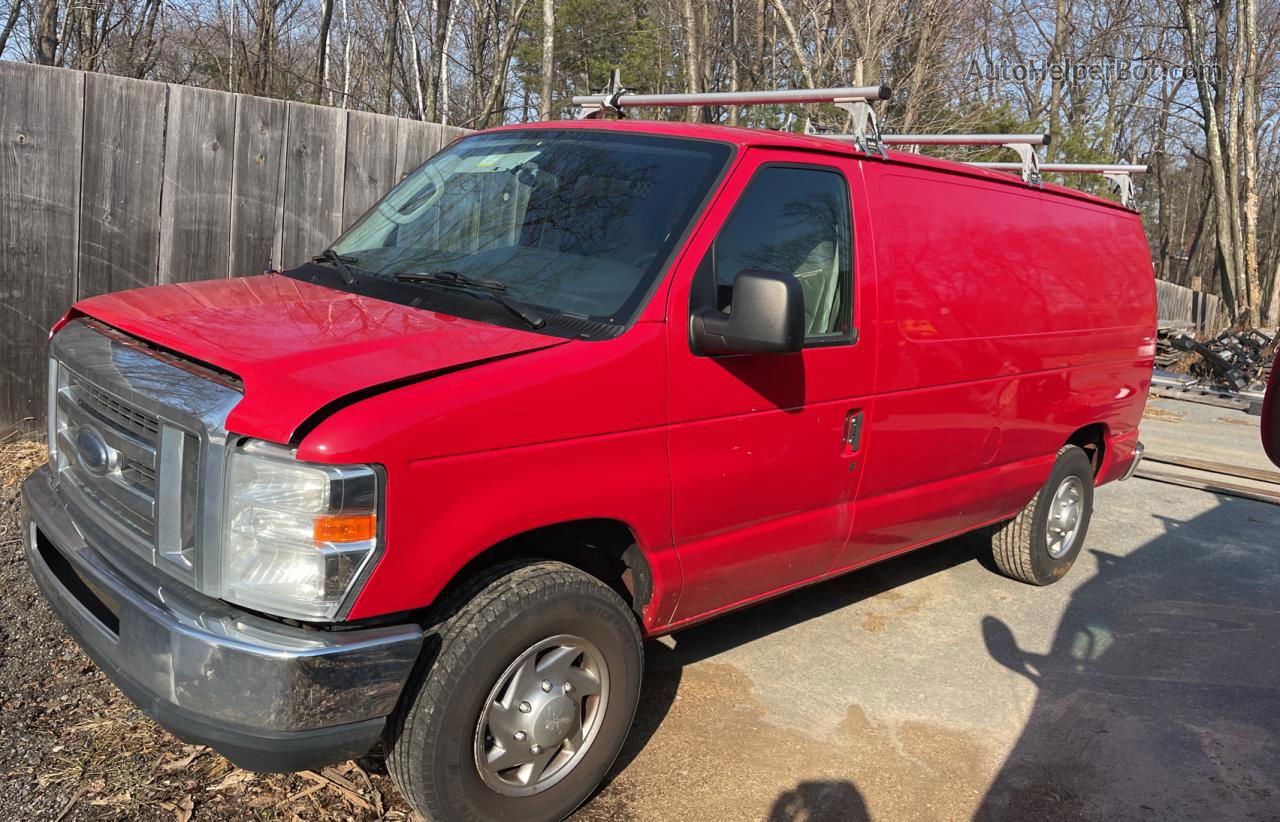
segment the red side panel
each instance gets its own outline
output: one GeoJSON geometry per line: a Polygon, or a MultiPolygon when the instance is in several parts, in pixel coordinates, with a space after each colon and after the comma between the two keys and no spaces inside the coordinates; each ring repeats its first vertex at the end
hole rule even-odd
{"type": "Polygon", "coordinates": [[[865,163],[882,276],[877,401],[867,434],[875,440],[860,493],[853,539],[841,562],[851,565],[1012,514],[1028,501],[1048,473],[1057,449],[1079,428],[1099,422],[1120,451],[1131,449],[1149,384],[1154,350],[1155,309],[1153,275],[1139,220],[1130,213],[1030,190],[919,169],[865,163]]]}

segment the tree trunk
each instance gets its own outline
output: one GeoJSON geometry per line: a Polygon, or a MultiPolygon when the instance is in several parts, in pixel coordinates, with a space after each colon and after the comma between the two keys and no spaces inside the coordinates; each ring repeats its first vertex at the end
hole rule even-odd
{"type": "Polygon", "coordinates": [[[447,45],[451,28],[452,0],[438,0],[434,22],[434,37],[432,47],[433,60],[428,72],[425,94],[427,110],[424,119],[433,122],[440,122],[441,100],[441,92],[447,79],[447,45]]]}
{"type": "Polygon", "coordinates": [[[383,80],[385,84],[381,104],[381,112],[387,114],[393,114],[392,106],[395,68],[399,42],[399,19],[398,0],[387,0],[385,19],[386,30],[382,69],[383,80]]]}
{"type": "Polygon", "coordinates": [[[443,40],[444,47],[440,56],[439,89],[440,108],[437,122],[444,124],[449,124],[450,106],[449,63],[447,57],[448,45],[451,41],[454,18],[451,14],[445,16],[445,28],[443,40]]]}
{"type": "MultiPolygon", "coordinates": [[[[1201,107],[1213,192],[1216,222],[1215,228],[1223,296],[1233,323],[1237,315],[1236,299],[1237,289],[1231,226],[1232,211],[1229,197],[1223,153],[1223,145],[1214,90],[1210,86],[1202,71],[1198,71],[1195,78],[1201,107]]],[[[1203,53],[1203,41],[1197,16],[1198,4],[1193,0],[1177,0],[1183,18],[1187,53],[1191,63],[1197,63],[1203,53]]]]}
{"type": "Polygon", "coordinates": [[[271,70],[274,63],[276,13],[278,8],[276,0],[258,0],[255,6],[256,46],[255,65],[252,74],[252,94],[269,97],[271,70]]]}
{"type": "MultiPolygon", "coordinates": [[[[1046,160],[1052,162],[1057,155],[1056,148],[1065,135],[1060,134],[1063,81],[1062,72],[1051,72],[1050,81],[1050,96],[1048,106],[1048,130],[1054,141],[1046,148],[1046,160]]],[[[1062,59],[1069,34],[1069,12],[1066,0],[1056,0],[1054,33],[1049,55],[1049,66],[1056,66],[1062,59]]]]}
{"type": "MultiPolygon", "coordinates": [[[[1243,255],[1242,206],[1240,140],[1242,116],[1241,98],[1244,69],[1244,42],[1238,31],[1230,58],[1230,81],[1227,87],[1228,105],[1219,104],[1219,112],[1228,120],[1224,124],[1224,163],[1231,209],[1232,265],[1236,280],[1236,299],[1238,310],[1248,314],[1253,297],[1248,291],[1243,255]]],[[[1229,46],[1230,4],[1227,0],[1218,0],[1217,7],[1215,38],[1216,51],[1223,54],[1229,46]]],[[[1228,63],[1220,63],[1220,67],[1226,67],[1228,63]]]]}
{"type": "Polygon", "coordinates": [[[21,0],[13,0],[4,28],[0,33],[0,54],[3,54],[7,45],[10,36],[16,25],[21,10],[22,4],[21,0]]]}
{"type": "Polygon", "coordinates": [[[806,83],[810,88],[817,88],[810,60],[804,51],[802,41],[798,31],[782,0],[770,0],[778,16],[782,21],[787,32],[789,46],[800,68],[806,83]]]}
{"type": "MultiPolygon", "coordinates": [[[[729,12],[730,16],[730,45],[729,52],[730,74],[730,91],[735,92],[739,91],[739,13],[738,0],[730,0],[729,12]]],[[[738,126],[739,106],[729,106],[728,111],[728,126],[738,126]]]]}
{"type": "Polygon", "coordinates": [[[333,12],[333,0],[321,0],[321,16],[318,40],[318,58],[314,82],[314,101],[318,103],[322,101],[325,89],[329,87],[329,64],[330,34],[333,12]]]}
{"type": "Polygon", "coordinates": [[[541,64],[541,82],[539,108],[539,118],[544,121],[552,119],[552,89],[554,73],[555,0],[543,0],[543,28],[541,64]]]}
{"type": "Polygon", "coordinates": [[[763,68],[765,53],[765,22],[767,0],[756,0],[756,20],[755,43],[752,56],[751,75],[752,84],[757,88],[763,88],[763,68]]]}
{"type": "Polygon", "coordinates": [[[148,0],[145,15],[145,21],[130,47],[131,65],[131,76],[137,79],[145,77],[150,71],[153,64],[156,45],[155,29],[161,9],[162,0],[148,0]],[[142,43],[142,53],[138,56],[135,46],[139,39],[142,43]]]}
{"type": "Polygon", "coordinates": [[[1203,279],[1198,269],[1194,268],[1195,258],[1199,249],[1204,230],[1208,219],[1209,207],[1213,200],[1212,196],[1206,196],[1202,205],[1196,229],[1189,247],[1187,251],[1186,264],[1184,271],[1184,279],[1187,286],[1197,291],[1203,290],[1203,279]]]}
{"type": "Polygon", "coordinates": [[[421,55],[415,31],[409,16],[407,7],[402,0],[398,0],[403,16],[403,22],[409,38],[410,47],[412,52],[413,84],[416,102],[415,115],[417,119],[422,120],[425,114],[423,79],[423,72],[421,60],[421,55]]]}
{"type": "MultiPolygon", "coordinates": [[[[1156,140],[1154,148],[1154,163],[1157,203],[1157,224],[1159,232],[1158,257],[1156,268],[1157,277],[1162,280],[1170,280],[1169,269],[1171,234],[1166,180],[1167,168],[1167,160],[1165,152],[1168,117],[1168,104],[1162,107],[1157,123],[1156,140]]],[[[1162,83],[1162,92],[1167,92],[1167,78],[1162,83]]],[[[1162,99],[1167,101],[1168,97],[1162,94],[1162,99]]]]}
{"type": "Polygon", "coordinates": [[[349,104],[351,77],[351,51],[352,29],[349,13],[349,0],[342,0],[343,33],[343,87],[341,97],[341,108],[346,109],[349,104]]]}
{"type": "Polygon", "coordinates": [[[36,31],[36,44],[35,63],[42,65],[54,65],[58,44],[58,20],[59,4],[58,0],[40,0],[39,12],[36,31]]]}
{"type": "MultiPolygon", "coordinates": [[[[682,0],[682,16],[685,33],[685,52],[684,56],[686,79],[686,92],[699,94],[702,90],[701,68],[703,63],[697,16],[693,0],[682,0]]],[[[689,122],[698,122],[701,118],[702,106],[689,106],[686,110],[686,117],[689,122]]]]}
{"type": "Polygon", "coordinates": [[[1239,122],[1243,143],[1244,188],[1243,219],[1244,247],[1242,251],[1246,291],[1249,296],[1249,319],[1252,324],[1259,323],[1263,299],[1259,280],[1258,235],[1259,196],[1258,189],[1258,111],[1257,88],[1258,57],[1256,41],[1256,0],[1240,0],[1238,16],[1244,51],[1242,96],[1239,122]]]}
{"type": "Polygon", "coordinates": [[[519,0],[508,23],[495,56],[493,74],[484,101],[483,110],[479,120],[481,128],[488,127],[491,117],[504,107],[500,106],[505,86],[506,76],[514,43],[520,28],[520,24],[528,4],[528,0],[519,0]]]}

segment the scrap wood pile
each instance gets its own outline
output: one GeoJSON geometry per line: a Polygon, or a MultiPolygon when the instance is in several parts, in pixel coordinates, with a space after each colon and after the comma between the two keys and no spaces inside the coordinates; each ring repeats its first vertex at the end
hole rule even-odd
{"type": "Polygon", "coordinates": [[[1195,385],[1233,392],[1264,387],[1269,376],[1276,345],[1276,337],[1255,328],[1236,328],[1230,329],[1209,340],[1201,341],[1180,329],[1162,326],[1158,331],[1155,367],[1174,374],[1185,374],[1193,378],[1195,385]]]}

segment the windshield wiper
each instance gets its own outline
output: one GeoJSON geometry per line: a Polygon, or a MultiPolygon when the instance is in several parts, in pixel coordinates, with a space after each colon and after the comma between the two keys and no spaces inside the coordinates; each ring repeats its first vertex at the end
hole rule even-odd
{"type": "Polygon", "coordinates": [[[357,258],[339,254],[331,248],[327,248],[319,256],[313,257],[313,262],[322,263],[329,263],[335,267],[346,285],[354,285],[357,281],[350,264],[357,263],[357,258]]]}
{"type": "Polygon", "coordinates": [[[401,282],[431,284],[476,289],[484,292],[494,301],[535,329],[543,327],[546,323],[545,319],[538,313],[511,300],[502,294],[507,290],[506,284],[491,280],[477,280],[452,270],[441,270],[429,272],[399,272],[392,275],[394,279],[401,282]]]}

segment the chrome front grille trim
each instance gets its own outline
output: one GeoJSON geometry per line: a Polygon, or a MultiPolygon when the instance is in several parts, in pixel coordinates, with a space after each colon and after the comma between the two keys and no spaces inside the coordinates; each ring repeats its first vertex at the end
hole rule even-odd
{"type": "Polygon", "coordinates": [[[153,355],[145,346],[121,335],[102,333],[83,319],[70,322],[53,338],[50,348],[50,452],[60,495],[94,530],[110,538],[111,543],[201,591],[216,590],[223,472],[227,440],[226,417],[242,396],[238,391],[153,355]]]}

